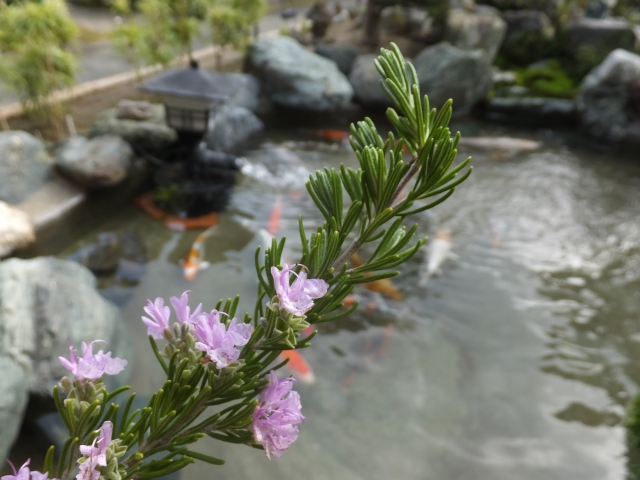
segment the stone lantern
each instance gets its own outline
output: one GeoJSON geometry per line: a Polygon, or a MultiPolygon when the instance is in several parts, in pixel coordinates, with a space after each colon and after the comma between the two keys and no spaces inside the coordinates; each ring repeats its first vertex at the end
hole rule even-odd
{"type": "Polygon", "coordinates": [[[208,128],[209,122],[219,109],[237,90],[239,86],[232,77],[218,72],[200,69],[197,62],[193,59],[189,67],[169,70],[151,79],[140,86],[140,90],[161,96],[166,109],[166,118],[168,125],[178,131],[179,141],[183,146],[198,146],[208,128]]]}
{"type": "Polygon", "coordinates": [[[167,124],[177,131],[179,147],[172,160],[178,160],[160,167],[154,174],[155,186],[174,191],[187,216],[198,216],[214,211],[221,211],[225,207],[239,167],[235,157],[224,153],[207,150],[202,143],[203,136],[207,132],[211,119],[240,87],[232,76],[217,72],[201,69],[196,61],[192,61],[189,67],[170,70],[146,82],[139,87],[144,92],[160,95],[165,106],[167,124]]]}

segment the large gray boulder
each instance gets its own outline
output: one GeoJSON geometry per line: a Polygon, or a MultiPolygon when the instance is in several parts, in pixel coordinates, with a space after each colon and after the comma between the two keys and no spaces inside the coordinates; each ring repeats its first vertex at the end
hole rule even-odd
{"type": "MultiPolygon", "coordinates": [[[[70,375],[61,365],[58,356],[69,356],[68,342],[79,348],[82,341],[89,342],[100,339],[107,341],[94,350],[102,349],[112,351],[114,356],[131,360],[131,348],[123,328],[117,307],[100,296],[96,289],[96,280],[86,268],[73,262],[49,257],[41,257],[30,260],[11,259],[0,262],[0,372],[0,456],[0,460],[4,459],[19,430],[29,393],[37,395],[51,395],[52,387],[65,375],[70,375]]],[[[119,375],[121,381],[131,371],[129,367],[119,375]]]]}
{"type": "Polygon", "coordinates": [[[522,65],[528,64],[546,57],[552,47],[552,41],[555,36],[555,30],[550,19],[544,12],[532,10],[508,10],[501,15],[507,26],[507,31],[500,51],[512,62],[522,65]]]}
{"type": "Polygon", "coordinates": [[[111,134],[120,136],[133,145],[153,154],[160,154],[166,151],[177,139],[177,132],[166,124],[164,104],[151,104],[152,116],[146,120],[139,121],[126,118],[118,118],[118,108],[108,109],[100,113],[90,131],[90,136],[95,136],[111,134]]]}
{"type": "Polygon", "coordinates": [[[634,48],[637,38],[633,25],[624,20],[611,18],[601,19],[584,17],[570,22],[566,25],[568,48],[573,49],[580,49],[586,47],[591,47],[608,50],[609,52],[617,48],[630,49],[634,48]]]}
{"type": "Polygon", "coordinates": [[[256,42],[251,46],[248,56],[248,65],[261,80],[265,92],[276,105],[289,108],[313,111],[330,111],[342,108],[349,104],[353,95],[353,90],[348,80],[333,61],[308,51],[295,40],[289,37],[277,37],[256,42]]]}
{"type": "Polygon", "coordinates": [[[260,81],[254,76],[249,74],[239,73],[228,73],[227,75],[233,79],[238,88],[231,98],[231,104],[248,109],[254,112],[258,111],[260,104],[260,81]]]}
{"type": "Polygon", "coordinates": [[[51,162],[46,152],[42,142],[27,132],[19,131],[0,132],[0,200],[13,204],[20,203],[46,183],[50,176],[50,168],[51,162]]]}
{"type": "Polygon", "coordinates": [[[582,82],[577,102],[581,125],[584,131],[594,138],[610,142],[618,142],[627,140],[630,122],[630,88],[640,77],[640,56],[622,49],[617,49],[610,53],[603,62],[589,73],[582,82]]]}
{"type": "Polygon", "coordinates": [[[35,241],[35,235],[34,230],[28,215],[20,210],[0,201],[0,258],[4,257],[12,253],[16,249],[25,247],[35,241]]]}
{"type": "Polygon", "coordinates": [[[377,55],[371,54],[366,54],[357,57],[353,64],[349,79],[356,94],[356,98],[358,102],[367,107],[374,108],[379,108],[392,106],[392,102],[385,94],[380,85],[381,77],[374,64],[377,55]]]}
{"type": "Polygon", "coordinates": [[[4,461],[14,441],[17,436],[22,423],[22,419],[28,400],[28,390],[27,385],[24,381],[24,375],[20,365],[8,356],[0,355],[0,371],[2,371],[2,375],[0,375],[0,433],[0,460],[4,461]]]}
{"type": "Polygon", "coordinates": [[[208,149],[221,152],[236,152],[241,150],[244,144],[257,136],[264,128],[263,122],[247,108],[233,105],[225,105],[211,118],[208,131],[205,135],[204,140],[208,149]]]}
{"type": "Polygon", "coordinates": [[[416,69],[420,82],[421,93],[428,95],[432,106],[439,108],[451,97],[454,102],[454,111],[457,113],[469,111],[477,102],[483,99],[491,88],[493,82],[492,67],[486,62],[484,54],[480,51],[467,51],[454,47],[445,41],[422,50],[412,62],[416,69]]]}
{"type": "Polygon", "coordinates": [[[133,151],[130,145],[122,137],[114,135],[105,135],[91,139],[81,136],[71,137],[61,144],[56,152],[54,160],[55,164],[60,171],[85,188],[96,189],[110,187],[118,184],[125,179],[131,166],[133,151]]]}
{"type": "Polygon", "coordinates": [[[635,26],[624,20],[608,18],[604,19],[588,18],[581,18],[570,22],[566,26],[566,38],[565,47],[568,53],[572,55],[585,72],[602,62],[607,55],[616,49],[634,50],[638,38],[635,26]]]}
{"type": "Polygon", "coordinates": [[[23,382],[32,394],[50,395],[52,387],[68,372],[60,365],[59,356],[69,356],[68,342],[79,348],[81,341],[105,340],[107,344],[101,344],[100,348],[112,351],[114,355],[130,359],[130,350],[117,307],[103,298],[96,289],[96,279],[89,270],[75,262],[48,257],[41,257],[29,260],[11,259],[0,262],[0,357],[5,356],[20,366],[23,382]]]}
{"type": "Polygon", "coordinates": [[[485,54],[487,62],[492,63],[502,43],[506,30],[506,24],[496,9],[488,6],[479,5],[472,11],[462,8],[453,8],[448,11],[445,30],[445,40],[454,46],[463,50],[482,50],[485,54]]]}

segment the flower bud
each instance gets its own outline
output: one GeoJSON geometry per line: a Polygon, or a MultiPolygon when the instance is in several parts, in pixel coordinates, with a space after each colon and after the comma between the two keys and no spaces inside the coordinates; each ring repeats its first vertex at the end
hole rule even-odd
{"type": "Polygon", "coordinates": [[[70,393],[73,388],[73,385],[71,381],[68,377],[64,376],[61,380],[60,382],[60,386],[63,391],[68,394],[70,393]]]}
{"type": "Polygon", "coordinates": [[[191,332],[191,327],[189,323],[184,323],[180,324],[181,328],[180,327],[181,332],[181,336],[184,340],[191,332]]]}
{"type": "Polygon", "coordinates": [[[167,341],[171,342],[174,340],[174,336],[171,327],[167,327],[162,331],[162,335],[167,341]]]}
{"type": "Polygon", "coordinates": [[[182,331],[181,325],[183,324],[175,323],[171,326],[171,332],[173,339],[180,339],[182,335],[181,334],[181,329],[182,331]]]}

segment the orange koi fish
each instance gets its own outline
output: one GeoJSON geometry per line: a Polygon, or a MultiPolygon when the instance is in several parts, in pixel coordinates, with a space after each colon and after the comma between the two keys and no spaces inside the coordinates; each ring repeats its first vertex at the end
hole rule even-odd
{"type": "Polygon", "coordinates": [[[134,202],[138,205],[138,207],[142,210],[148,215],[155,220],[163,220],[167,214],[157,206],[153,200],[153,197],[151,193],[146,193],[134,198],[134,202]]]}
{"type": "MultiPolygon", "coordinates": [[[[309,364],[297,350],[284,350],[280,356],[280,361],[288,360],[286,368],[290,369],[294,376],[303,383],[310,384],[314,383],[315,379],[315,376],[309,364]]],[[[314,326],[311,325],[301,332],[303,336],[307,337],[314,332],[314,326]]]]}
{"type": "Polygon", "coordinates": [[[199,217],[185,218],[179,217],[172,215],[168,215],[165,221],[165,225],[168,229],[181,231],[195,229],[210,228],[218,224],[218,213],[213,212],[199,217]]]}
{"type": "Polygon", "coordinates": [[[350,133],[346,131],[325,129],[314,129],[312,130],[308,130],[308,133],[316,137],[318,137],[328,141],[341,142],[349,139],[350,133]]]}
{"type": "Polygon", "coordinates": [[[134,201],[145,213],[155,220],[164,220],[166,227],[172,230],[181,230],[208,228],[212,227],[218,223],[218,214],[215,212],[198,217],[192,218],[183,218],[169,214],[158,207],[154,202],[152,193],[146,193],[135,198],[134,201]]]}
{"type": "Polygon", "coordinates": [[[283,350],[280,355],[280,360],[288,360],[288,363],[284,366],[291,371],[295,378],[301,382],[307,384],[311,384],[315,382],[315,376],[309,364],[299,352],[295,350],[283,350]]]}
{"type": "Polygon", "coordinates": [[[198,272],[210,266],[209,262],[203,261],[204,251],[204,242],[209,235],[215,230],[217,225],[214,225],[198,235],[192,246],[186,259],[182,264],[185,279],[189,281],[195,280],[198,272]]]}
{"type": "MultiPolygon", "coordinates": [[[[402,294],[392,282],[389,278],[386,278],[363,284],[365,288],[371,291],[378,292],[394,300],[398,301],[402,300],[402,294]]],[[[352,266],[357,267],[363,265],[364,263],[356,253],[351,258],[352,266]]]]}
{"type": "Polygon", "coordinates": [[[283,207],[282,199],[281,195],[277,195],[276,200],[268,221],[267,228],[267,232],[272,235],[274,235],[280,230],[283,207]]]}

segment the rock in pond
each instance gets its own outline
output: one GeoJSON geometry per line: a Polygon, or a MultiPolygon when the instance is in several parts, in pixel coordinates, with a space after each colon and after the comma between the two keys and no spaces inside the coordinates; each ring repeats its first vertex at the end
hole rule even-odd
{"type": "Polygon", "coordinates": [[[61,144],[56,152],[54,161],[57,168],[63,173],[82,186],[89,189],[97,189],[115,186],[125,179],[130,168],[133,156],[133,151],[130,145],[122,137],[115,135],[105,135],[90,139],[80,136],[71,137],[61,144]]]}
{"type": "Polygon", "coordinates": [[[42,142],[27,132],[19,131],[0,132],[0,200],[13,204],[20,203],[46,183],[50,176],[51,162],[46,152],[42,142]]]}
{"type": "Polygon", "coordinates": [[[469,111],[476,103],[484,98],[492,86],[493,79],[492,68],[486,61],[485,56],[481,51],[467,51],[454,47],[445,41],[426,48],[419,53],[412,62],[417,72],[420,82],[421,92],[429,96],[431,106],[439,109],[450,97],[454,102],[454,112],[458,113],[469,111]]]}
{"type": "Polygon", "coordinates": [[[265,92],[275,104],[284,107],[302,110],[317,111],[330,111],[339,109],[348,105],[353,95],[353,90],[348,80],[333,61],[308,51],[291,37],[277,37],[256,42],[251,46],[248,56],[248,64],[261,80],[265,92]]]}
{"type": "Polygon", "coordinates": [[[78,254],[80,262],[90,270],[96,274],[105,274],[114,272],[118,268],[123,251],[121,239],[117,233],[113,232],[103,232],[98,235],[92,244],[80,250],[78,254]]]}
{"type": "Polygon", "coordinates": [[[481,50],[485,53],[487,62],[492,63],[502,43],[506,30],[506,24],[496,9],[485,5],[479,5],[472,11],[462,8],[453,8],[449,10],[445,30],[445,40],[454,46],[463,50],[481,50]]]}
{"type": "Polygon", "coordinates": [[[352,66],[356,58],[359,54],[358,47],[351,45],[334,45],[322,43],[318,43],[315,49],[316,53],[335,62],[342,73],[348,76],[351,71],[352,66]]]}
{"type": "Polygon", "coordinates": [[[577,101],[581,125],[584,131],[594,138],[610,142],[622,142],[633,140],[635,128],[630,128],[633,123],[637,123],[640,112],[634,112],[634,102],[631,94],[634,83],[640,79],[640,56],[622,49],[617,49],[610,53],[600,65],[595,68],[583,79],[577,101]]]}
{"type": "Polygon", "coordinates": [[[507,31],[500,51],[512,62],[522,65],[528,64],[546,57],[552,48],[551,43],[555,36],[555,30],[548,16],[543,12],[532,10],[508,10],[501,15],[507,26],[507,31]]]}
{"type": "Polygon", "coordinates": [[[118,112],[116,108],[108,109],[100,113],[90,131],[90,136],[104,135],[109,134],[119,135],[135,147],[139,147],[145,151],[154,154],[163,154],[177,139],[177,132],[166,124],[164,106],[160,104],[151,104],[152,115],[149,119],[140,121],[118,118],[118,112]]]}
{"type": "Polygon", "coordinates": [[[534,97],[524,97],[520,98],[510,97],[496,97],[480,103],[479,110],[488,120],[505,122],[536,127],[574,127],[577,122],[576,101],[565,99],[534,97]]]}
{"type": "Polygon", "coordinates": [[[392,101],[385,94],[380,85],[381,77],[374,64],[377,55],[371,54],[366,54],[357,57],[353,64],[352,70],[349,76],[350,81],[356,94],[357,101],[363,105],[370,108],[384,108],[392,105],[392,101]]]}
{"type": "Polygon", "coordinates": [[[0,201],[0,258],[4,257],[12,253],[16,249],[23,248],[35,241],[35,235],[34,230],[28,215],[20,210],[0,201]]]}
{"type": "Polygon", "coordinates": [[[248,109],[240,106],[230,105],[225,105],[210,119],[209,128],[205,135],[204,140],[208,149],[223,152],[236,152],[241,150],[243,146],[256,136],[264,129],[264,125],[262,121],[248,109]]]}

